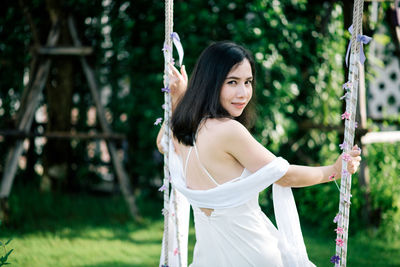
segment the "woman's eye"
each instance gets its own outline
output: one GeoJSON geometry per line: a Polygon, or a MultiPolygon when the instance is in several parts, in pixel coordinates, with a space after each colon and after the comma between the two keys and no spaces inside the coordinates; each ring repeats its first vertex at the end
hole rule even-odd
{"type": "Polygon", "coordinates": [[[246,84],[251,84],[252,82],[253,81],[249,80],[244,83],[246,84]]]}
{"type": "Polygon", "coordinates": [[[235,81],[228,81],[228,84],[234,85],[232,84],[237,84],[237,82],[235,81]]]}

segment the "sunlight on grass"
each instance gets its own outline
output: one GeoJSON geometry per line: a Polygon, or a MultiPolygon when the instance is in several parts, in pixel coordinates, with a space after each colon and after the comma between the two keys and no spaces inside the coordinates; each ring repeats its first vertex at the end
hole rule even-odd
{"type": "MultiPolygon", "coordinates": [[[[10,259],[10,263],[16,266],[72,266],[76,267],[91,266],[101,267],[106,266],[158,266],[163,224],[161,219],[138,226],[132,222],[120,228],[104,227],[89,227],[82,229],[63,228],[55,232],[37,232],[15,237],[12,243],[15,252],[10,259]]],[[[400,266],[400,259],[399,255],[400,243],[388,244],[378,240],[371,240],[362,236],[350,238],[349,249],[348,266],[400,266]]],[[[332,266],[329,260],[334,251],[334,235],[329,239],[313,235],[312,231],[308,229],[304,232],[309,258],[318,266],[332,266]]],[[[189,255],[189,262],[191,262],[194,240],[194,229],[191,227],[189,255]]]]}
{"type": "MultiPolygon", "coordinates": [[[[82,194],[78,195],[56,194],[41,194],[24,187],[11,197],[10,202],[13,208],[11,221],[0,228],[0,240],[13,239],[7,249],[15,249],[9,258],[10,266],[48,267],[123,267],[134,266],[143,267],[158,266],[163,228],[163,222],[161,216],[161,201],[144,201],[140,203],[144,218],[141,223],[135,223],[130,219],[124,202],[121,196],[111,197],[99,197],[82,194]]],[[[389,267],[400,266],[400,242],[391,243],[372,238],[362,233],[350,238],[349,245],[348,266],[353,267],[389,267]]],[[[303,232],[310,260],[319,267],[332,266],[329,260],[335,251],[334,231],[330,237],[319,235],[315,229],[303,224],[303,232]]],[[[195,238],[193,226],[193,218],[191,218],[191,224],[189,240],[188,263],[192,261],[193,249],[195,238]]]]}

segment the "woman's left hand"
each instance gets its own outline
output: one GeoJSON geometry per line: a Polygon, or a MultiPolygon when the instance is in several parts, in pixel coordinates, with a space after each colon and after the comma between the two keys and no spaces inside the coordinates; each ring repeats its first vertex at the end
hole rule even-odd
{"type": "Polygon", "coordinates": [[[347,170],[350,174],[354,174],[357,170],[359,168],[361,159],[360,154],[361,156],[361,151],[356,144],[351,151],[347,153],[342,153],[336,161],[334,165],[335,172],[340,175],[336,177],[341,177],[342,164],[342,160],[346,160],[347,162],[347,170]]]}

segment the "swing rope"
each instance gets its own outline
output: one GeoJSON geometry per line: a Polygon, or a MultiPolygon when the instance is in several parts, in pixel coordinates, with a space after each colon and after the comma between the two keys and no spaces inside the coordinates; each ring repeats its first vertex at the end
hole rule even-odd
{"type": "Polygon", "coordinates": [[[334,221],[338,223],[336,243],[336,255],[332,257],[336,267],[346,267],[347,248],[348,238],[349,219],[351,199],[351,174],[348,173],[347,168],[348,155],[347,152],[351,151],[354,143],[354,140],[356,124],[355,120],[357,103],[358,89],[360,81],[360,73],[364,59],[363,60],[364,55],[362,49],[362,43],[367,43],[361,39],[365,36],[362,35],[362,26],[363,8],[364,0],[355,0],[354,2],[351,44],[350,63],[348,78],[348,82],[345,83],[344,87],[347,91],[344,97],[346,100],[346,110],[342,117],[345,121],[344,141],[342,145],[344,152],[342,158],[342,167],[340,193],[339,212],[334,221]]]}
{"type": "MultiPolygon", "coordinates": [[[[169,215],[169,203],[170,201],[169,196],[170,192],[169,185],[170,181],[169,160],[169,141],[165,142],[166,148],[164,151],[164,178],[163,182],[164,186],[164,207],[163,211],[164,217],[164,256],[163,265],[168,267],[169,259],[169,215]]],[[[170,37],[173,29],[173,0],[165,0],[165,37],[164,48],[173,46],[170,37]]],[[[171,102],[171,98],[169,93],[164,91],[164,135],[163,140],[170,140],[170,128],[171,102]]],[[[169,84],[168,68],[168,64],[171,60],[172,54],[164,52],[164,88],[168,88],[169,84]]]]}
{"type": "Polygon", "coordinates": [[[163,210],[164,220],[164,252],[163,250],[164,257],[162,260],[162,266],[168,267],[170,262],[169,255],[169,247],[175,243],[169,244],[170,240],[170,219],[172,216],[174,225],[172,230],[175,230],[176,246],[177,246],[173,251],[173,256],[178,256],[178,266],[182,266],[182,257],[180,247],[180,238],[179,227],[177,198],[179,197],[175,189],[170,189],[169,150],[171,135],[170,124],[170,120],[172,112],[172,104],[169,86],[170,81],[169,78],[169,63],[174,63],[173,54],[173,42],[178,49],[180,66],[182,64],[183,54],[183,49],[180,43],[178,35],[173,32],[173,0],[165,0],[165,38],[163,50],[164,52],[164,86],[163,90],[164,94],[164,133],[163,140],[167,140],[164,143],[164,178],[163,182],[164,200],[164,206],[163,210]],[[171,199],[173,205],[171,208],[171,199]]]}

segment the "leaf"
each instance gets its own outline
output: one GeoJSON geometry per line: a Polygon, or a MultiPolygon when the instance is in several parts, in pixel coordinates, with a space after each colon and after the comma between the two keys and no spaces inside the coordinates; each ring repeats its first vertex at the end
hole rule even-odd
{"type": "Polygon", "coordinates": [[[386,45],[391,42],[390,36],[386,34],[374,34],[374,41],[382,45],[386,45]]]}
{"type": "Polygon", "coordinates": [[[0,266],[4,265],[8,264],[10,264],[6,262],[9,256],[13,251],[15,249],[12,249],[5,254],[7,255],[2,256],[0,259],[0,266]]]}
{"type": "Polygon", "coordinates": [[[12,238],[8,240],[5,244],[6,245],[8,245],[12,240],[12,238]]]}

